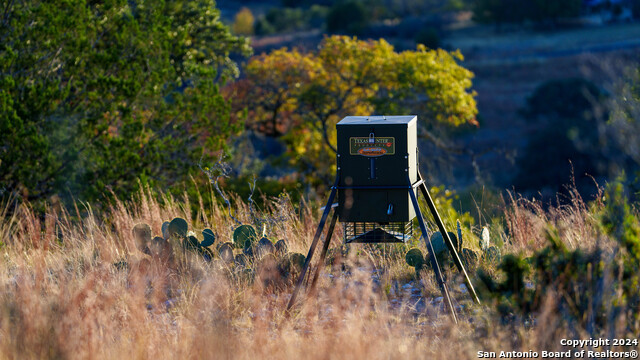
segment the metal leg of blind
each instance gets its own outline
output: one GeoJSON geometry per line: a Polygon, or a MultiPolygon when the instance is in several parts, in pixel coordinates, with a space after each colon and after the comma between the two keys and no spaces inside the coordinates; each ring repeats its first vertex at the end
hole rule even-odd
{"type": "Polygon", "coordinates": [[[330,244],[335,226],[337,221],[338,215],[337,209],[336,211],[335,209],[332,217],[331,222],[326,235],[324,244],[320,255],[320,259],[312,281],[310,288],[310,292],[314,291],[319,275],[324,265],[325,258],[330,244]]]}
{"type": "Polygon", "coordinates": [[[453,320],[457,325],[457,317],[449,293],[448,289],[441,272],[435,254],[433,247],[427,235],[427,230],[417,200],[416,196],[411,185],[410,179],[407,176],[407,180],[409,184],[409,192],[422,234],[423,239],[424,239],[431,263],[434,270],[436,279],[440,287],[445,305],[450,311],[453,320]]]}
{"type": "MultiPolygon", "coordinates": [[[[442,220],[438,213],[434,203],[424,182],[422,182],[420,188],[423,195],[432,214],[440,232],[443,236],[445,243],[449,249],[453,260],[459,271],[463,274],[466,285],[474,301],[480,305],[480,301],[474,288],[465,269],[449,235],[445,228],[442,220]]],[[[422,180],[421,174],[418,174],[419,179],[422,180]]]]}
{"type": "MultiPolygon", "coordinates": [[[[336,193],[336,186],[334,185],[331,190],[327,204],[325,208],[307,256],[300,275],[287,307],[287,312],[291,309],[295,303],[296,299],[304,281],[305,277],[317,245],[319,239],[327,219],[328,215],[332,208],[332,206],[336,193]]],[[[336,181],[337,184],[337,178],[336,181]]]]}

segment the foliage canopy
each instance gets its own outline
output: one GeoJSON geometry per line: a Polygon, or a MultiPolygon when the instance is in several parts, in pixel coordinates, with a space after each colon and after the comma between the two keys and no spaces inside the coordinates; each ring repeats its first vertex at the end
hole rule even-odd
{"type": "Polygon", "coordinates": [[[554,25],[561,18],[572,18],[580,15],[582,7],[582,0],[567,0],[563,1],[545,0],[522,1],[512,0],[473,0],[471,4],[474,14],[474,19],[480,22],[495,23],[498,25],[506,23],[520,23],[528,20],[543,24],[549,24],[554,25]]]}
{"type": "Polygon", "coordinates": [[[72,194],[86,200],[96,200],[108,187],[121,194],[130,192],[136,185],[136,177],[163,187],[183,179],[201,155],[203,144],[212,149],[222,148],[227,135],[239,128],[229,118],[229,105],[219,92],[218,85],[238,75],[238,68],[229,55],[235,52],[246,54],[251,52],[246,39],[233,36],[222,23],[214,0],[133,2],[124,0],[95,1],[69,0],[58,2],[16,0],[8,2],[0,23],[0,174],[3,193],[16,193],[34,202],[56,194],[72,194]]]}
{"type": "Polygon", "coordinates": [[[609,173],[609,167],[614,164],[607,155],[614,150],[602,141],[599,126],[606,116],[606,95],[590,81],[578,77],[569,79],[553,80],[540,85],[528,99],[522,114],[528,122],[545,124],[543,128],[534,135],[518,159],[518,173],[514,180],[517,190],[536,190],[552,196],[557,192],[562,192],[565,184],[573,178],[578,189],[584,194],[593,193],[595,188],[592,177],[600,180],[609,173]]]}
{"type": "Polygon", "coordinates": [[[244,35],[252,35],[254,32],[254,25],[255,19],[250,9],[246,7],[242,7],[239,11],[235,16],[233,26],[232,24],[232,29],[235,34],[244,35]]]}
{"type": "Polygon", "coordinates": [[[384,40],[364,41],[345,36],[331,36],[324,39],[316,52],[303,52],[297,49],[280,49],[251,58],[245,69],[246,77],[227,89],[234,100],[234,106],[237,113],[247,108],[247,126],[276,137],[282,137],[287,144],[290,162],[305,174],[313,174],[313,179],[327,182],[335,171],[335,124],[346,115],[398,114],[414,113],[425,123],[442,123],[456,126],[467,123],[474,123],[477,112],[474,92],[470,90],[472,73],[458,64],[462,57],[460,53],[441,50],[429,50],[420,44],[415,51],[396,52],[392,46],[384,40]]]}

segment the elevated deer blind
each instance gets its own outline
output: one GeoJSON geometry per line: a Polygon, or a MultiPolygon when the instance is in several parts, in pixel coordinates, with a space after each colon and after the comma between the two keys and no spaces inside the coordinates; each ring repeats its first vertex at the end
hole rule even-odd
{"type": "Polygon", "coordinates": [[[429,254],[430,261],[447,306],[454,320],[457,320],[448,289],[441,272],[417,201],[418,188],[422,193],[458,269],[463,274],[470,293],[475,302],[479,302],[478,298],[419,171],[417,140],[417,115],[403,116],[347,116],[337,124],[337,174],[301,274],[287,308],[292,307],[301,288],[330,211],[334,210],[321,253],[320,263],[311,282],[311,287],[315,286],[320,269],[324,261],[334,228],[338,219],[343,224],[346,243],[379,243],[404,242],[411,238],[413,231],[412,222],[416,218],[429,254]],[[337,192],[338,202],[333,204],[337,192]]]}

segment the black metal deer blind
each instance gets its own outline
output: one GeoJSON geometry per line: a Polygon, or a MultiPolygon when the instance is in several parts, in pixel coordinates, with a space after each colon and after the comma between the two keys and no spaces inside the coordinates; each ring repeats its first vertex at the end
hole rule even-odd
{"type": "MultiPolygon", "coordinates": [[[[411,238],[413,232],[412,219],[416,218],[429,254],[430,261],[447,307],[456,323],[456,316],[447,287],[428,236],[426,225],[417,201],[418,191],[422,194],[458,269],[462,273],[473,300],[480,303],[453,243],[446,230],[419,170],[417,139],[417,116],[347,116],[337,124],[337,174],[301,273],[289,303],[288,310],[294,305],[302,286],[331,209],[333,213],[320,256],[320,264],[323,264],[336,222],[340,221],[344,227],[344,242],[349,243],[381,243],[404,242],[411,238]],[[337,204],[333,203],[337,194],[337,204]]],[[[310,287],[315,286],[321,266],[318,266],[310,287]]]]}

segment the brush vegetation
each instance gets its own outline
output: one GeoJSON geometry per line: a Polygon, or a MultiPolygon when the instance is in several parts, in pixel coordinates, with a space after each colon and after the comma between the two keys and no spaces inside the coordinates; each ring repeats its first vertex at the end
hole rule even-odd
{"type": "Polygon", "coordinates": [[[588,204],[575,193],[564,205],[547,207],[515,196],[503,205],[502,214],[486,227],[446,224],[459,235],[458,246],[478,255],[467,265],[483,302],[474,306],[456,269],[444,259],[442,263],[461,323],[454,325],[445,310],[431,270],[422,259],[427,249],[417,238],[404,245],[341,245],[342,229],[338,227],[315,292],[304,296],[288,317],[285,311],[303,255],[292,256],[285,272],[277,260],[295,253],[306,254],[319,218],[317,205],[272,199],[264,209],[251,211],[248,205],[237,198],[231,210],[238,222],[228,216],[226,205],[193,211],[188,197],[178,200],[143,189],[131,201],[114,201],[98,215],[90,206],[78,204],[74,212],[51,208],[41,216],[26,203],[5,205],[0,222],[0,358],[325,358],[331,354],[347,358],[420,358],[444,353],[462,358],[475,357],[478,351],[567,351],[559,343],[560,338],[631,338],[640,331],[639,304],[640,223],[636,208],[628,202],[622,186],[615,182],[588,204]],[[262,227],[240,228],[254,223],[250,217],[266,219],[278,214],[277,221],[264,222],[262,227]],[[487,244],[501,248],[502,258],[482,255],[487,244]],[[178,238],[193,239],[193,251],[187,251],[178,238]],[[169,246],[145,247],[146,241],[168,242],[169,246]],[[256,254],[245,254],[246,247],[256,246],[256,254]]]}

